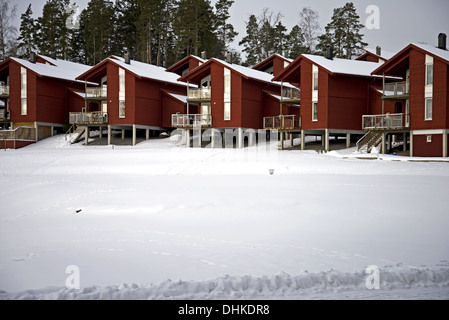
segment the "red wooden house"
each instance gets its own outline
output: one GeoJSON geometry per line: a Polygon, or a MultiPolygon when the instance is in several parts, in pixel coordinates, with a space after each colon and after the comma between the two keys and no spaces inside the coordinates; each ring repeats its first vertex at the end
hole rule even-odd
{"type": "Polygon", "coordinates": [[[190,55],[179,61],[170,67],[165,70],[168,72],[172,72],[177,74],[180,76],[182,76],[186,74],[207,61],[205,58],[205,54],[204,53],[203,58],[198,57],[194,55],[190,55]]]}
{"type": "Polygon", "coordinates": [[[365,52],[365,53],[355,59],[356,60],[360,61],[364,61],[377,62],[384,63],[392,57],[393,57],[395,53],[394,52],[382,50],[381,47],[377,46],[376,49],[368,48],[364,48],[365,52]]]}
{"type": "Polygon", "coordinates": [[[388,147],[385,142],[391,140],[390,137],[395,135],[398,130],[402,130],[404,134],[410,137],[410,156],[429,156],[448,157],[447,142],[448,138],[449,118],[449,52],[446,48],[446,34],[439,34],[438,47],[414,43],[410,44],[372,73],[378,75],[399,77],[403,81],[394,83],[386,83],[382,91],[382,99],[384,103],[393,103],[395,107],[394,114],[389,114],[387,109],[382,112],[372,113],[364,117],[365,128],[370,130],[371,135],[381,135],[383,140],[382,147],[383,152],[387,152],[388,147]]]}
{"type": "MultiPolygon", "coordinates": [[[[272,82],[272,74],[245,67],[221,60],[213,58],[183,76],[178,80],[197,85],[199,89],[189,89],[187,101],[190,108],[190,104],[198,105],[198,114],[173,114],[173,127],[183,129],[187,133],[195,128],[209,129],[213,128],[223,133],[227,129],[235,129],[238,147],[243,146],[243,130],[248,129],[263,129],[263,117],[270,112],[270,107],[265,105],[269,98],[276,108],[278,116],[280,105],[279,100],[276,101],[276,97],[281,95],[281,84],[272,82]]],[[[290,84],[285,87],[294,88],[290,84]]]]}
{"type": "Polygon", "coordinates": [[[179,77],[176,73],[167,72],[164,68],[132,60],[127,57],[123,58],[111,56],[76,78],[80,80],[98,83],[96,87],[86,86],[85,102],[86,106],[82,113],[71,113],[70,118],[71,123],[82,128],[79,132],[94,127],[108,127],[108,144],[112,143],[112,129],[121,130],[124,139],[126,130],[132,130],[133,144],[136,145],[137,130],[146,130],[146,140],[153,133],[158,135],[164,127],[171,128],[171,116],[173,112],[185,113],[185,103],[179,97],[186,94],[187,84],[177,81],[179,77]],[[178,96],[169,95],[174,94],[178,96]]]}
{"type": "Polygon", "coordinates": [[[3,102],[0,111],[0,124],[4,129],[0,134],[9,148],[17,148],[34,142],[52,136],[55,130],[61,130],[68,119],[68,108],[81,108],[80,104],[71,106],[70,103],[77,103],[69,99],[69,93],[70,89],[83,90],[83,84],[75,79],[77,75],[87,70],[89,66],[32,54],[30,61],[16,58],[9,58],[0,63],[0,98],[3,102]]]}
{"type": "Polygon", "coordinates": [[[375,85],[381,86],[381,80],[371,75],[372,71],[379,67],[381,63],[333,58],[329,50],[327,57],[305,54],[298,57],[273,80],[300,84],[300,96],[297,102],[300,106],[301,124],[301,149],[305,149],[305,135],[321,136],[324,150],[329,150],[330,136],[338,137],[342,136],[346,137],[346,145],[350,147],[351,135],[363,136],[361,117],[369,111],[370,93],[370,86],[375,85]]]}
{"type": "Polygon", "coordinates": [[[271,56],[254,66],[253,69],[261,71],[266,72],[274,76],[276,76],[282,72],[293,60],[278,54],[273,54],[271,56]]]}

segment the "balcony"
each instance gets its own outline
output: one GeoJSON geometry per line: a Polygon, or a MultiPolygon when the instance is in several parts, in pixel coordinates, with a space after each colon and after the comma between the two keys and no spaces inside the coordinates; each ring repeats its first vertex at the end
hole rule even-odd
{"type": "Polygon", "coordinates": [[[211,99],[211,89],[209,86],[208,88],[194,89],[188,89],[188,95],[187,99],[188,101],[197,102],[209,102],[211,99]]]}
{"type": "Polygon", "coordinates": [[[107,100],[107,86],[102,86],[104,87],[94,87],[86,88],[86,100],[98,101],[107,100]]]}
{"type": "Polygon", "coordinates": [[[263,128],[267,130],[291,130],[300,129],[301,127],[301,118],[300,116],[292,115],[279,115],[281,116],[269,117],[265,117],[263,120],[263,128]]]}
{"type": "Polygon", "coordinates": [[[0,130],[0,140],[19,140],[32,141],[36,141],[36,128],[32,127],[18,127],[18,128],[11,130],[0,130]]]}
{"type": "Polygon", "coordinates": [[[389,83],[385,84],[384,88],[384,92],[383,99],[386,100],[401,100],[408,99],[409,97],[409,84],[406,82],[399,82],[395,83],[389,83]]]}
{"type": "Polygon", "coordinates": [[[5,98],[9,97],[9,86],[4,85],[0,85],[0,97],[5,98]]]}
{"type": "Polygon", "coordinates": [[[397,114],[373,115],[366,115],[362,117],[362,126],[364,130],[398,130],[408,128],[410,127],[410,115],[408,114],[399,113],[397,114]]]}
{"type": "Polygon", "coordinates": [[[89,112],[87,113],[70,113],[69,116],[69,123],[73,125],[73,124],[80,125],[104,125],[108,124],[108,114],[104,112],[89,112]]]}
{"type": "Polygon", "coordinates": [[[188,114],[190,115],[182,114],[173,114],[172,117],[172,127],[179,128],[188,128],[205,127],[207,128],[212,127],[212,116],[208,114],[188,114]]]}
{"type": "Polygon", "coordinates": [[[281,101],[283,103],[299,104],[301,99],[301,93],[299,88],[282,88],[281,101]]]}

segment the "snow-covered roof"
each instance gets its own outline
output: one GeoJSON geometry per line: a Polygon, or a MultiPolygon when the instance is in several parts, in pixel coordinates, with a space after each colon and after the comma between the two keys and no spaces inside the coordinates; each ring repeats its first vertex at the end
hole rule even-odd
{"type": "Polygon", "coordinates": [[[384,50],[382,48],[381,52],[381,56],[377,55],[376,48],[364,48],[365,51],[377,56],[384,58],[388,60],[394,56],[397,52],[390,51],[384,50]]]}
{"type": "Polygon", "coordinates": [[[151,79],[164,82],[187,86],[187,83],[178,81],[179,75],[171,72],[167,72],[165,68],[133,60],[128,65],[122,57],[112,56],[113,59],[107,58],[121,67],[131,72],[140,77],[145,78],[151,79]]]}
{"type": "MultiPolygon", "coordinates": [[[[228,68],[233,70],[245,76],[246,77],[265,82],[272,83],[279,85],[281,85],[281,82],[272,81],[273,77],[274,76],[265,72],[246,67],[235,64],[231,64],[222,60],[214,58],[210,60],[215,60],[224,65],[228,68]]],[[[283,86],[285,87],[289,87],[296,88],[296,87],[287,83],[284,83],[283,86]]]]}
{"type": "Polygon", "coordinates": [[[184,103],[187,103],[187,97],[188,96],[184,95],[175,94],[167,92],[167,94],[184,103]]]}
{"type": "Polygon", "coordinates": [[[75,63],[63,60],[55,60],[50,58],[44,57],[51,63],[56,64],[54,65],[39,63],[32,63],[27,60],[11,57],[11,59],[26,68],[44,77],[48,77],[71,81],[77,81],[76,78],[81,74],[85,72],[91,68],[91,66],[75,63]]]}
{"type": "Polygon", "coordinates": [[[449,51],[441,49],[440,48],[424,44],[414,43],[411,44],[413,45],[432,54],[445,60],[449,63],[449,51]]]}
{"type": "Polygon", "coordinates": [[[336,74],[343,74],[361,76],[368,77],[372,77],[371,73],[383,64],[379,63],[364,61],[352,60],[336,58],[332,60],[325,58],[327,57],[307,54],[302,55],[316,64],[324,68],[330,72],[336,74]]]}

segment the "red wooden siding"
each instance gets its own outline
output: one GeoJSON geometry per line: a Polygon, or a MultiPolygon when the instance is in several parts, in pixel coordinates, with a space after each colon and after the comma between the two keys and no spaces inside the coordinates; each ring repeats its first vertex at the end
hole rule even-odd
{"type": "MultiPolygon", "coordinates": [[[[372,87],[370,89],[370,101],[369,105],[370,109],[368,113],[365,114],[368,115],[378,115],[382,114],[382,95],[383,95],[382,91],[379,92],[379,91],[372,87]]],[[[387,113],[396,113],[395,102],[393,101],[384,101],[384,112],[387,113]]],[[[403,107],[403,112],[405,112],[405,104],[403,107]]],[[[379,88],[379,90],[382,90],[382,88],[379,88]]]]}
{"type": "Polygon", "coordinates": [[[442,157],[443,139],[443,134],[434,134],[429,136],[433,137],[432,138],[432,142],[427,142],[427,135],[413,135],[413,156],[432,157],[442,157]]]}

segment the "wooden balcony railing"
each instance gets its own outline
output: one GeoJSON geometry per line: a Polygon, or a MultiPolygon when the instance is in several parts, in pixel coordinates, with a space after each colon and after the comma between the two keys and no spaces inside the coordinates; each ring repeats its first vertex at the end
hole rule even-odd
{"type": "Polygon", "coordinates": [[[362,118],[362,125],[363,129],[397,129],[408,128],[410,123],[410,115],[408,114],[398,113],[400,114],[371,115],[364,115],[362,118]]]}
{"type": "Polygon", "coordinates": [[[209,100],[211,99],[211,88],[202,88],[200,89],[188,89],[188,100],[208,101],[209,100]]]}
{"type": "Polygon", "coordinates": [[[265,117],[263,120],[263,125],[264,129],[273,130],[277,129],[290,130],[297,129],[301,128],[301,118],[300,116],[292,115],[282,115],[278,116],[270,117],[265,117]]]}
{"type": "Polygon", "coordinates": [[[82,113],[70,113],[69,116],[69,124],[84,125],[101,125],[108,124],[108,113],[102,112],[90,112],[84,113],[80,112],[82,113]]]}
{"type": "Polygon", "coordinates": [[[409,94],[409,84],[406,82],[399,82],[395,83],[389,83],[385,84],[384,89],[384,98],[399,98],[397,97],[403,98],[407,98],[409,94]]]}
{"type": "Polygon", "coordinates": [[[13,130],[0,130],[0,140],[19,140],[32,141],[36,141],[36,128],[32,127],[19,127],[13,130]]]}
{"type": "Polygon", "coordinates": [[[207,114],[188,114],[190,115],[182,114],[173,114],[172,117],[172,127],[178,128],[199,127],[212,127],[212,116],[207,114]]]}

